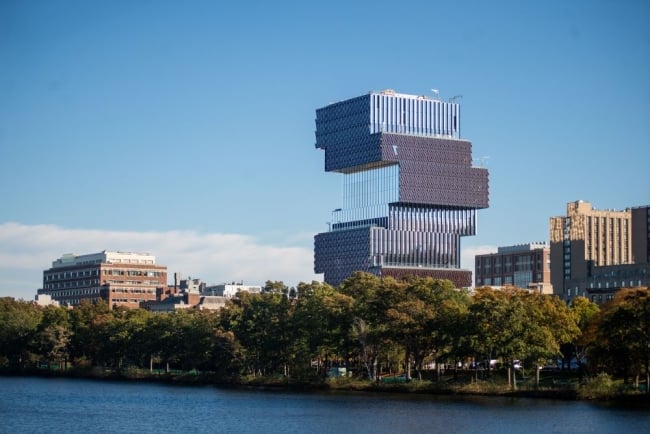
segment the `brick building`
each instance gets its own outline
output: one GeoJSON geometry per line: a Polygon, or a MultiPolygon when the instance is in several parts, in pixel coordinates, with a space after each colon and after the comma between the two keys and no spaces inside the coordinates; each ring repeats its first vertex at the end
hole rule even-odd
{"type": "Polygon", "coordinates": [[[514,286],[525,289],[533,289],[543,293],[552,293],[550,262],[550,246],[546,243],[530,243],[498,248],[497,253],[479,255],[475,256],[475,286],[514,286]]]}
{"type": "Polygon", "coordinates": [[[95,301],[101,299],[107,302],[111,308],[118,306],[133,308],[139,307],[141,302],[156,300],[156,293],[167,287],[167,267],[156,264],[155,256],[141,253],[101,251],[103,252],[83,255],[66,254],[52,262],[52,267],[43,272],[43,287],[36,293],[48,295],[62,305],[77,306],[84,300],[95,301]]]}

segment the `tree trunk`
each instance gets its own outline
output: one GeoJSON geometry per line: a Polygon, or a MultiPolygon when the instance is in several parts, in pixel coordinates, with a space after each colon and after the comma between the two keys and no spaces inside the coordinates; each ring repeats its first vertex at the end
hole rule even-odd
{"type": "Polygon", "coordinates": [[[515,375],[516,370],[514,369],[513,364],[514,363],[510,362],[508,364],[508,369],[507,373],[508,377],[508,381],[511,386],[512,390],[517,390],[516,379],[516,373],[515,375]]]}
{"type": "Polygon", "coordinates": [[[421,375],[422,367],[422,361],[419,357],[415,357],[414,360],[414,364],[417,375],[418,380],[422,381],[422,373],[421,375]]]}
{"type": "Polygon", "coordinates": [[[491,367],[492,353],[492,349],[490,349],[487,356],[488,356],[487,363],[487,378],[489,379],[491,375],[491,367]]]}
{"type": "Polygon", "coordinates": [[[376,380],[377,382],[379,379],[377,370],[378,366],[378,357],[376,356],[374,357],[373,358],[373,363],[372,378],[376,380]]]}
{"type": "Polygon", "coordinates": [[[411,379],[411,367],[410,354],[407,354],[406,365],[406,381],[410,381],[411,379]]]}

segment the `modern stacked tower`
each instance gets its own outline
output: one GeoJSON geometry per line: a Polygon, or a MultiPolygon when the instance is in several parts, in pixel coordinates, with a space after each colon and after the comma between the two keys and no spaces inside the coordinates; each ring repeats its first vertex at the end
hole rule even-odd
{"type": "Polygon", "coordinates": [[[356,271],[364,271],[380,276],[405,277],[409,275],[430,276],[453,281],[457,287],[471,286],[471,271],[460,269],[460,240],[462,236],[475,235],[477,210],[488,207],[488,170],[472,166],[471,143],[460,138],[460,106],[454,101],[445,102],[435,98],[395,93],[392,89],[368,94],[326,106],[316,111],[316,147],[325,150],[325,170],[343,174],[343,205],[333,211],[329,231],[315,236],[315,273],[324,273],[324,281],[335,286],[356,271]]]}

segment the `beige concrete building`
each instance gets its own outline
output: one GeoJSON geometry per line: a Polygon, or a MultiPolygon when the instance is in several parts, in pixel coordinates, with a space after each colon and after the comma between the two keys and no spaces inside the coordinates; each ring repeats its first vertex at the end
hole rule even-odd
{"type": "Polygon", "coordinates": [[[632,259],[634,263],[650,263],[650,206],[643,206],[639,207],[635,207],[631,209],[632,217],[632,259]]]}
{"type": "Polygon", "coordinates": [[[50,295],[44,294],[37,294],[35,297],[35,301],[33,302],[37,305],[42,306],[60,306],[60,303],[57,301],[52,299],[50,295]]]}
{"type": "MultiPolygon", "coordinates": [[[[568,203],[566,216],[550,218],[551,262],[551,280],[555,294],[567,301],[578,295],[589,296],[589,286],[598,285],[593,276],[606,275],[596,270],[602,267],[610,267],[609,274],[614,270],[612,267],[634,263],[633,244],[640,250],[644,248],[641,243],[636,243],[636,238],[643,237],[632,232],[632,212],[630,208],[620,211],[594,209],[589,202],[578,201],[568,203]]],[[[648,226],[646,217],[645,232],[646,243],[645,247],[647,260],[647,232],[648,226]]],[[[612,286],[609,292],[615,291],[612,286]]],[[[620,287],[620,278],[617,283],[620,287]]]]}
{"type": "Polygon", "coordinates": [[[236,283],[234,282],[230,284],[226,283],[222,284],[207,286],[205,288],[202,292],[203,295],[216,296],[220,296],[228,298],[232,298],[236,296],[238,292],[246,292],[254,294],[258,294],[261,293],[261,286],[253,285],[245,285],[242,283],[236,283]]]}

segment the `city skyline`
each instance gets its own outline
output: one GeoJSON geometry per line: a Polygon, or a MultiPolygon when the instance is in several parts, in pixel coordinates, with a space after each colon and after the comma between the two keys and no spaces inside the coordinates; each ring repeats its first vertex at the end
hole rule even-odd
{"type": "Polygon", "coordinates": [[[245,4],[220,7],[212,2],[100,3],[51,1],[47,2],[5,2],[0,5],[0,54],[3,64],[0,75],[0,295],[31,299],[42,284],[42,272],[64,253],[84,254],[106,250],[149,252],[172,274],[176,271],[214,284],[233,280],[262,285],[267,280],[282,280],[290,286],[319,277],[313,274],[313,235],[327,229],[327,217],[340,201],[340,182],[335,175],[323,173],[322,155],[314,149],[315,109],[368,92],[390,88],[403,93],[434,95],[434,88],[444,101],[456,96],[463,115],[462,137],[472,141],[474,158],[490,170],[490,207],[479,213],[477,235],[464,240],[461,265],[473,271],[473,254],[490,252],[501,246],[549,240],[549,217],[562,214],[568,202],[585,199],[599,209],[619,209],[650,204],[647,169],[650,158],[650,28],[650,4],[629,0],[623,5],[602,1],[552,2],[526,5],[515,2],[408,2],[395,6],[387,2],[330,2],[326,5],[245,4]]]}

